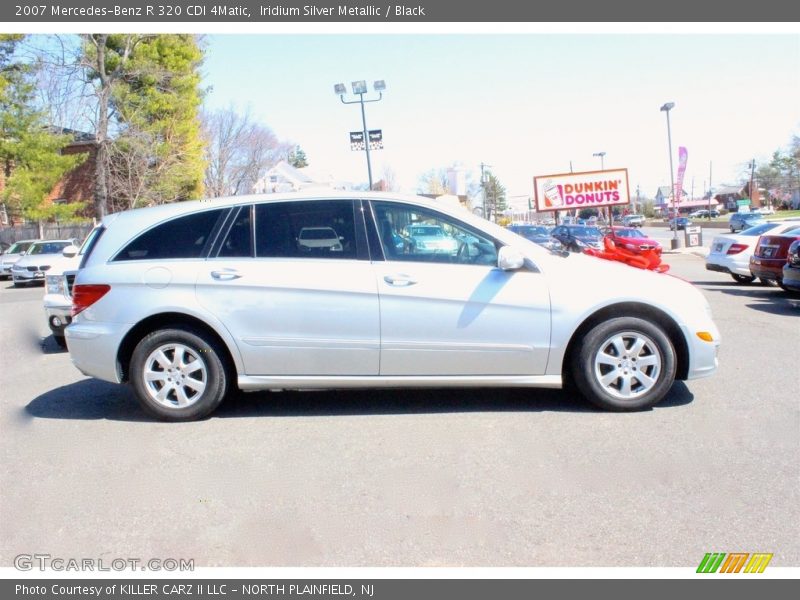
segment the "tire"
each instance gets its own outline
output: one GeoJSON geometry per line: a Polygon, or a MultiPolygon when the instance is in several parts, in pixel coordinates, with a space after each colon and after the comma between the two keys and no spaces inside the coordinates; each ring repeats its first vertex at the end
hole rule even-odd
{"type": "Polygon", "coordinates": [[[735,231],[734,227],[730,227],[730,231],[732,234],[736,232],[735,231]]]}
{"type": "Polygon", "coordinates": [[[66,340],[64,336],[53,335],[54,339],[56,343],[60,348],[65,349],[67,348],[67,345],[66,340]]]}
{"type": "Polygon", "coordinates": [[[17,281],[13,281],[13,286],[16,288],[28,287],[27,286],[25,283],[23,283],[17,281]]]}
{"type": "Polygon", "coordinates": [[[134,350],[130,366],[130,380],[139,401],[146,411],[157,418],[167,421],[188,421],[201,419],[213,412],[225,397],[228,385],[228,377],[222,360],[223,354],[207,334],[187,329],[165,329],[153,332],[143,338],[134,350]]]}
{"type": "Polygon", "coordinates": [[[596,325],[585,337],[579,347],[573,352],[571,370],[577,389],[590,402],[603,409],[620,412],[644,410],[653,406],[663,399],[674,382],[676,371],[675,351],[668,337],[659,326],[639,318],[621,316],[596,325]]]}
{"type": "Polygon", "coordinates": [[[743,284],[750,284],[754,282],[756,278],[755,276],[745,276],[737,274],[730,274],[736,283],[743,284]]]}

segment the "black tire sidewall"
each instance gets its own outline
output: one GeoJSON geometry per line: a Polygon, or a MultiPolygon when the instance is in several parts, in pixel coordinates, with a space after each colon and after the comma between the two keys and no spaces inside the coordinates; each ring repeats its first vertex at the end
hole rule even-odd
{"type": "Polygon", "coordinates": [[[219,348],[201,332],[176,328],[159,330],[148,334],[139,342],[134,350],[130,365],[129,380],[141,405],[150,414],[162,420],[173,421],[187,421],[201,419],[214,411],[224,398],[227,390],[228,380],[219,348]],[[149,397],[142,375],[147,357],[158,347],[170,343],[180,343],[192,349],[205,363],[208,378],[206,387],[200,398],[191,405],[184,408],[169,408],[158,403],[149,397]]]}
{"type": "Polygon", "coordinates": [[[676,375],[677,365],[674,347],[665,332],[657,325],[638,317],[618,317],[598,324],[588,332],[573,354],[572,367],[571,371],[577,388],[586,399],[600,408],[615,411],[634,411],[648,409],[662,400],[672,386],[676,375]],[[596,379],[594,373],[594,358],[602,343],[616,333],[629,331],[644,334],[655,343],[662,358],[661,371],[657,382],[653,388],[644,395],[629,401],[619,399],[607,393],[596,379]]]}

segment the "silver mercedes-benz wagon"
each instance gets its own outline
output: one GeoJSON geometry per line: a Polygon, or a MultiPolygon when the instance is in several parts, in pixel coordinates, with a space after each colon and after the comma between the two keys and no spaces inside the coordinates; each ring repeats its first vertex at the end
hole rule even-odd
{"type": "Polygon", "coordinates": [[[559,388],[570,382],[588,401],[610,410],[641,410],[660,402],[675,381],[708,376],[716,370],[719,335],[704,296],[690,284],[678,278],[592,257],[545,248],[465,211],[417,197],[372,193],[324,193],[267,195],[178,203],[108,215],[91,236],[72,288],[73,322],[64,330],[72,361],[84,374],[113,382],[129,382],[145,409],[159,418],[176,421],[202,418],[212,412],[234,386],[246,391],[270,389],[510,386],[559,388]],[[413,234],[424,227],[437,232],[436,240],[413,234]]]}

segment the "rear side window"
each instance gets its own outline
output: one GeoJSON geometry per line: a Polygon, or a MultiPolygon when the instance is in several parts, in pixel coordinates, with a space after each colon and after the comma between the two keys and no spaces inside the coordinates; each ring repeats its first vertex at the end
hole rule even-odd
{"type": "Polygon", "coordinates": [[[319,201],[268,203],[256,205],[255,232],[256,257],[326,258],[331,259],[353,259],[358,257],[353,200],[323,200],[319,201]]]}
{"type": "Polygon", "coordinates": [[[143,233],[132,241],[115,257],[113,261],[197,258],[203,257],[206,247],[218,221],[223,213],[223,209],[218,209],[185,215],[160,224],[143,233]]]}
{"type": "Polygon", "coordinates": [[[251,206],[246,206],[240,208],[223,240],[217,255],[219,257],[231,258],[238,257],[253,257],[252,245],[251,206]]]}

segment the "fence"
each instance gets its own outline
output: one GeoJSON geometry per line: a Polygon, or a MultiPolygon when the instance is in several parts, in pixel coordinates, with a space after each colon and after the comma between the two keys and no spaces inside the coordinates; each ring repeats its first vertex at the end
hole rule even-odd
{"type": "MultiPolygon", "coordinates": [[[[69,224],[45,224],[42,228],[42,239],[64,239],[77,238],[80,242],[85,238],[94,226],[92,222],[69,224]]],[[[0,228],[0,242],[11,244],[16,241],[27,239],[40,239],[39,225],[35,224],[28,224],[26,225],[19,225],[0,228]]]]}

